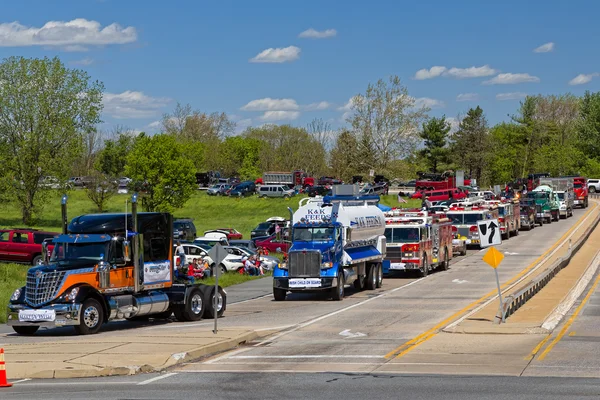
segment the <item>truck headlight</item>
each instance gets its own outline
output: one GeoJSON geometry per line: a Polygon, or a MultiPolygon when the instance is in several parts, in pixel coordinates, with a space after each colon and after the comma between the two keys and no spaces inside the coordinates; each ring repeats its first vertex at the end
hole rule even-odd
{"type": "Polygon", "coordinates": [[[20,297],[21,293],[21,289],[19,288],[13,292],[13,293],[10,299],[10,301],[17,301],[20,297]]]}
{"type": "Polygon", "coordinates": [[[286,262],[281,262],[280,264],[279,262],[278,268],[287,270],[288,268],[288,266],[286,262]]]}
{"type": "Polygon", "coordinates": [[[69,301],[74,301],[79,291],[79,288],[77,287],[75,288],[73,288],[65,297],[66,300],[69,301]]]}
{"type": "Polygon", "coordinates": [[[324,262],[322,263],[321,264],[321,268],[324,269],[330,268],[334,265],[330,262],[324,262]]]}

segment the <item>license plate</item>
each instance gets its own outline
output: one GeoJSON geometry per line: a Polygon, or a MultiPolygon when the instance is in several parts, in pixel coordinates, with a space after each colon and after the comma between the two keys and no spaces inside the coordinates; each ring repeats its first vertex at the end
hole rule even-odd
{"type": "Polygon", "coordinates": [[[307,278],[305,279],[290,279],[289,282],[289,287],[292,288],[312,288],[321,287],[321,279],[319,278],[307,278]]]}
{"type": "Polygon", "coordinates": [[[24,322],[52,321],[56,320],[55,319],[56,315],[54,310],[19,310],[19,321],[24,322]]]}
{"type": "Polygon", "coordinates": [[[406,264],[404,263],[391,263],[390,265],[390,269],[393,270],[403,270],[406,268],[406,264]]]}
{"type": "Polygon", "coordinates": [[[477,239],[472,239],[471,242],[473,244],[478,244],[481,242],[477,239]]]}
{"type": "Polygon", "coordinates": [[[575,200],[574,203],[576,205],[580,204],[580,201],[579,200],[575,200]]]}

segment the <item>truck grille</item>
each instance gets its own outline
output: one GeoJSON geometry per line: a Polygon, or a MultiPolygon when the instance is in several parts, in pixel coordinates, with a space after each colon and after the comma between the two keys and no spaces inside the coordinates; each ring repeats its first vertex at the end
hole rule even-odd
{"type": "Polygon", "coordinates": [[[457,231],[460,236],[469,237],[470,229],[469,227],[459,227],[457,231]]]}
{"type": "Polygon", "coordinates": [[[58,291],[62,285],[63,280],[65,276],[66,271],[55,271],[43,273],[36,277],[36,271],[29,271],[27,276],[25,296],[25,300],[30,306],[37,307],[54,299],[58,295],[58,291]]]}
{"type": "Polygon", "coordinates": [[[386,259],[391,260],[401,260],[402,256],[402,248],[399,246],[387,246],[386,249],[386,259]]]}
{"type": "Polygon", "coordinates": [[[297,251],[289,253],[289,277],[320,277],[321,261],[321,253],[316,251],[297,251]]]}

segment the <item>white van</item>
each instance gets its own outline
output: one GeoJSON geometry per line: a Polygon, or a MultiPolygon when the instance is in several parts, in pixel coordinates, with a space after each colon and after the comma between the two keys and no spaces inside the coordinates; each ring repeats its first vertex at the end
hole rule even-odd
{"type": "Polygon", "coordinates": [[[264,185],[259,188],[258,193],[259,198],[272,197],[278,197],[289,198],[295,195],[295,190],[291,189],[284,185],[264,185]]]}

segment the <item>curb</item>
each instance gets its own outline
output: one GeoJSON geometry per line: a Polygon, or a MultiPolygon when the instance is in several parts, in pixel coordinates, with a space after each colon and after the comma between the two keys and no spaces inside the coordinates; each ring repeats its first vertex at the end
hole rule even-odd
{"type": "Polygon", "coordinates": [[[11,377],[11,380],[28,378],[33,379],[85,378],[115,376],[122,376],[133,375],[141,373],[160,372],[175,365],[194,360],[211,354],[224,352],[237,347],[255,339],[260,336],[257,332],[252,331],[239,335],[233,338],[209,345],[199,347],[187,352],[171,354],[167,361],[159,366],[154,366],[146,364],[139,366],[132,366],[110,367],[94,369],[54,369],[41,371],[31,374],[11,377]]]}
{"type": "Polygon", "coordinates": [[[572,307],[588,285],[597,271],[600,264],[600,251],[598,251],[583,274],[575,285],[564,298],[550,314],[546,320],[542,323],[541,327],[551,332],[560,322],[572,307]]]}

